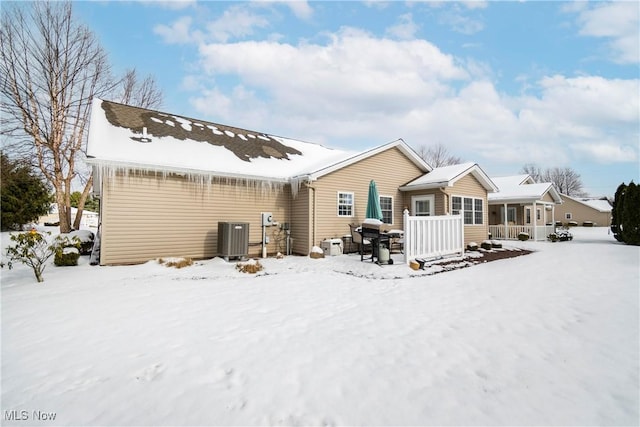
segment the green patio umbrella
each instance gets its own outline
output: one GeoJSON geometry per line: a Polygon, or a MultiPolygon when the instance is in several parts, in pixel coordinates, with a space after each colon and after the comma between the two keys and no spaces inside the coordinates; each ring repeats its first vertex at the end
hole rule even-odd
{"type": "Polygon", "coordinates": [[[375,181],[371,180],[369,185],[368,200],[366,210],[366,218],[381,220],[383,219],[382,211],[381,209],[377,187],[375,181]]]}

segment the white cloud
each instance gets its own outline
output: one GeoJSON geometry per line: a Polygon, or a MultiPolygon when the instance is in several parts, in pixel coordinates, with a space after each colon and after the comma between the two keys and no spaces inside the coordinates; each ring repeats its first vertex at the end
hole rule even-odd
{"type": "Polygon", "coordinates": [[[197,4],[197,0],[175,0],[165,1],[153,0],[149,0],[144,2],[155,7],[156,6],[171,10],[180,10],[188,8],[197,4]]]}
{"type": "Polygon", "coordinates": [[[386,29],[386,34],[393,37],[397,39],[406,40],[413,39],[419,28],[419,26],[414,22],[413,17],[411,13],[407,13],[399,16],[397,24],[386,29]]]}
{"type": "Polygon", "coordinates": [[[253,34],[255,28],[265,28],[269,26],[268,20],[260,15],[253,13],[244,6],[232,6],[224,11],[222,16],[207,24],[207,30],[213,41],[225,42],[232,38],[239,38],[248,36],[253,34]]]}
{"type": "Polygon", "coordinates": [[[585,36],[600,37],[608,39],[608,45],[611,50],[612,59],[616,62],[623,63],[640,63],[640,34],[638,30],[640,26],[640,9],[637,2],[616,1],[611,3],[595,4],[590,7],[578,10],[578,22],[580,26],[579,34],[585,36]]]}
{"type": "Polygon", "coordinates": [[[578,159],[599,162],[629,162],[638,160],[639,80],[606,79],[598,76],[571,77],[556,75],[529,82],[530,91],[520,96],[511,96],[498,92],[492,82],[491,70],[484,64],[448,55],[426,40],[393,40],[377,37],[357,29],[343,28],[339,32],[327,35],[327,42],[290,44],[271,41],[202,44],[200,48],[201,62],[201,78],[217,80],[230,75],[240,83],[230,89],[204,82],[206,89],[192,99],[201,117],[316,142],[358,148],[366,148],[401,137],[414,146],[442,143],[447,145],[451,152],[465,159],[486,163],[562,165],[578,159]]]}
{"type": "Polygon", "coordinates": [[[487,1],[479,0],[471,0],[467,1],[462,1],[461,3],[465,5],[468,9],[483,9],[488,7],[488,3],[487,1]]]}
{"type": "Polygon", "coordinates": [[[313,10],[306,0],[294,0],[292,1],[287,1],[286,3],[288,6],[297,17],[304,20],[307,20],[311,18],[313,14],[313,10]]]}
{"type": "Polygon", "coordinates": [[[191,17],[185,16],[180,18],[179,18],[170,25],[156,25],[153,30],[155,34],[157,34],[162,37],[163,41],[170,44],[183,44],[195,41],[191,32],[191,27],[192,21],[191,17]]]}
{"type": "Polygon", "coordinates": [[[457,7],[452,10],[446,11],[440,15],[439,20],[442,24],[450,26],[452,30],[467,35],[471,35],[479,32],[484,29],[484,24],[480,19],[476,19],[460,12],[457,7]]]}
{"type": "Polygon", "coordinates": [[[597,143],[575,144],[571,147],[577,152],[582,152],[587,158],[596,159],[600,163],[608,164],[612,163],[629,162],[634,162],[638,160],[638,153],[630,146],[624,146],[614,141],[609,141],[607,142],[597,143]]]}
{"type": "Polygon", "coordinates": [[[309,20],[313,15],[314,10],[309,3],[305,0],[253,0],[251,4],[258,7],[263,7],[270,8],[274,5],[283,5],[289,8],[294,15],[298,18],[304,20],[309,20]]]}

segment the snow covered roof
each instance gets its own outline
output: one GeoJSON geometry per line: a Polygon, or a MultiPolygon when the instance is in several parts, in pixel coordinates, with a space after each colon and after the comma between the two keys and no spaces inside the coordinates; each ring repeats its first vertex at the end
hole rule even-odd
{"type": "Polygon", "coordinates": [[[540,201],[548,192],[556,204],[562,204],[562,199],[552,183],[530,183],[532,180],[523,177],[529,177],[529,175],[518,175],[516,176],[493,178],[494,183],[498,184],[499,192],[488,194],[488,199],[489,203],[508,203],[529,202],[540,201]]]}
{"type": "Polygon", "coordinates": [[[146,109],[95,99],[93,104],[87,149],[88,163],[103,167],[118,169],[133,169],[262,180],[285,181],[290,177],[316,170],[349,157],[356,153],[333,149],[316,144],[296,140],[146,109]]]}
{"type": "Polygon", "coordinates": [[[523,184],[531,184],[536,183],[531,176],[527,174],[522,174],[520,175],[507,176],[499,177],[491,177],[492,181],[500,188],[513,188],[523,184]]]}
{"type": "Polygon", "coordinates": [[[454,185],[456,181],[470,173],[490,192],[497,191],[497,187],[481,168],[475,163],[470,162],[461,164],[434,168],[431,172],[416,179],[399,188],[404,191],[449,187],[454,185]]]}
{"type": "Polygon", "coordinates": [[[363,152],[358,152],[327,148],[321,145],[184,117],[103,100],[95,99],[93,103],[87,150],[88,163],[110,171],[117,170],[144,170],[165,173],[181,173],[193,176],[225,177],[276,182],[298,182],[317,179],[321,176],[392,148],[398,148],[424,172],[430,171],[431,167],[423,160],[401,139],[380,146],[363,152]]]}
{"type": "Polygon", "coordinates": [[[611,204],[606,200],[591,198],[580,198],[572,197],[564,194],[560,194],[562,198],[567,198],[579,203],[586,205],[600,212],[611,212],[612,208],[611,204]]]}

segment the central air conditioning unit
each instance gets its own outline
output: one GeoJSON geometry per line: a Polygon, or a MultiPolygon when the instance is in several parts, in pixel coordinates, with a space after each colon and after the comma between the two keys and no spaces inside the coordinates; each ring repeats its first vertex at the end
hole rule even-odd
{"type": "Polygon", "coordinates": [[[240,258],[248,256],[249,231],[249,223],[245,222],[218,222],[218,255],[222,257],[227,261],[231,258],[240,258]]]}

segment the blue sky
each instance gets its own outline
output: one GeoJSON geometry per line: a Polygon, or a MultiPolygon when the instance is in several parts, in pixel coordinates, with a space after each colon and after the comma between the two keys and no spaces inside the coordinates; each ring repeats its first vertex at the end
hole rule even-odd
{"type": "Polygon", "coordinates": [[[94,31],[108,53],[116,74],[135,67],[141,75],[153,74],[164,94],[163,111],[332,146],[358,150],[373,147],[400,138],[415,148],[440,144],[465,161],[475,161],[491,176],[517,174],[527,162],[543,167],[570,167],[579,172],[588,194],[612,196],[620,182],[640,181],[640,34],[640,5],[636,2],[271,2],[113,2],[74,2],[74,14],[94,31]]]}

